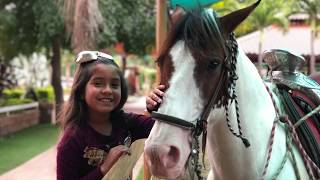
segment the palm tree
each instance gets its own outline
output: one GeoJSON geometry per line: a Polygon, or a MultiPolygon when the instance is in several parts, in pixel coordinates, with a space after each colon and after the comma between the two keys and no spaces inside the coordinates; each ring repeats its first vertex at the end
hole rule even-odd
{"type": "MultiPolygon", "coordinates": [[[[263,68],[262,65],[262,48],[265,28],[272,24],[277,24],[285,30],[288,28],[289,22],[287,16],[290,14],[291,10],[289,7],[292,0],[290,0],[285,3],[281,1],[263,0],[255,10],[248,18],[247,20],[243,22],[241,26],[235,31],[241,34],[248,31],[248,29],[256,29],[260,31],[259,45],[258,59],[258,63],[257,67],[261,75],[263,68]]],[[[236,1],[232,0],[225,0],[222,8],[217,11],[222,14],[230,12],[241,8],[246,7],[250,4],[254,3],[257,0],[240,0],[236,1]]]]}
{"type": "Polygon", "coordinates": [[[287,17],[288,17],[291,11],[289,8],[291,6],[280,1],[275,1],[269,0],[267,1],[262,1],[260,5],[257,8],[251,15],[249,18],[249,22],[253,24],[253,26],[257,28],[260,32],[259,42],[258,47],[258,69],[260,74],[262,74],[263,67],[262,64],[262,48],[264,36],[264,31],[266,27],[272,24],[276,24],[283,28],[285,32],[286,31],[289,25],[289,21],[287,17]]]}
{"type": "Polygon", "coordinates": [[[317,32],[320,28],[319,17],[318,17],[320,14],[320,1],[318,0],[301,0],[297,2],[302,11],[308,14],[309,16],[309,22],[311,29],[310,50],[311,48],[310,54],[309,69],[309,73],[311,74],[315,72],[316,72],[315,65],[316,62],[315,51],[314,43],[317,36],[317,32]]]}
{"type": "Polygon", "coordinates": [[[63,8],[63,15],[64,15],[67,34],[71,37],[71,41],[72,47],[74,52],[77,53],[83,50],[92,50],[96,49],[96,41],[99,31],[102,27],[103,19],[100,11],[98,5],[98,0],[58,0],[60,4],[63,8]]]}

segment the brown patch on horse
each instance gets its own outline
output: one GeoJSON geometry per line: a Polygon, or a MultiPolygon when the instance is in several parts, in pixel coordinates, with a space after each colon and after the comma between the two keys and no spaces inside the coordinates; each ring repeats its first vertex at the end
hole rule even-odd
{"type": "Polygon", "coordinates": [[[185,14],[182,10],[178,12],[173,25],[170,29],[167,37],[162,47],[159,55],[156,61],[160,69],[160,84],[167,86],[165,87],[169,87],[169,81],[171,78],[174,68],[170,53],[170,51],[174,44],[181,39],[182,39],[183,29],[182,27],[186,18],[185,14]]]}
{"type": "Polygon", "coordinates": [[[171,78],[172,74],[174,70],[173,63],[170,55],[165,56],[167,57],[160,59],[162,60],[158,62],[158,65],[160,69],[160,84],[165,85],[166,88],[170,87],[169,86],[169,81],[171,78]]]}
{"type": "Polygon", "coordinates": [[[223,77],[223,84],[218,96],[221,97],[217,101],[218,105],[226,104],[229,97],[228,92],[229,74],[225,71],[226,75],[222,75],[222,68],[226,68],[224,60],[228,60],[222,46],[226,46],[226,41],[230,40],[230,33],[233,32],[236,27],[243,22],[253,10],[257,7],[260,2],[260,0],[250,6],[231,13],[225,16],[215,19],[218,26],[215,26],[213,20],[210,16],[204,16],[198,13],[199,19],[194,26],[190,26],[190,28],[194,28],[196,32],[195,36],[200,37],[200,44],[196,47],[190,48],[193,56],[196,60],[196,67],[194,72],[196,81],[201,90],[203,98],[207,100],[216,89],[219,79],[219,78],[223,77]],[[217,33],[219,30],[223,38],[224,42],[221,42],[219,37],[217,33]],[[213,28],[221,28],[218,30],[213,28]],[[203,81],[204,78],[208,81],[203,81]],[[214,29],[207,29],[212,28],[214,29]]]}

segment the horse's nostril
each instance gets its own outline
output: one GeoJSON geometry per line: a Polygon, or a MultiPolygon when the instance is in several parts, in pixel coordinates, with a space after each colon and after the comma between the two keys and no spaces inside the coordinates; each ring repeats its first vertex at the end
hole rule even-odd
{"type": "Polygon", "coordinates": [[[179,152],[178,148],[174,146],[170,146],[169,149],[168,153],[164,156],[162,161],[164,166],[164,167],[168,168],[172,168],[173,167],[178,163],[179,159],[179,152]]]}
{"type": "Polygon", "coordinates": [[[172,168],[176,166],[178,164],[180,156],[180,152],[178,148],[175,146],[169,146],[163,145],[161,146],[153,146],[146,148],[145,152],[147,157],[147,160],[149,164],[155,167],[162,168],[172,168]]]}

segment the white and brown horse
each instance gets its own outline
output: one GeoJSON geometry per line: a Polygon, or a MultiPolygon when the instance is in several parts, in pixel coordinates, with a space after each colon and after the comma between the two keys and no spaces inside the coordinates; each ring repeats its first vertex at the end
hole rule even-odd
{"type": "Polygon", "coordinates": [[[291,154],[287,161],[283,161],[288,151],[286,130],[285,125],[279,122],[273,127],[274,122],[278,119],[274,104],[271,97],[255,67],[241,49],[237,47],[237,43],[232,35],[233,30],[258,6],[260,0],[251,6],[234,12],[222,17],[217,17],[214,11],[207,10],[203,11],[197,10],[185,13],[174,26],[158,59],[158,63],[160,70],[160,83],[168,86],[162,103],[157,112],[152,115],[159,120],[155,124],[145,144],[145,154],[151,174],[159,178],[176,179],[185,175],[188,162],[198,150],[196,140],[206,125],[207,133],[207,147],[208,157],[211,167],[208,179],[223,180],[235,180],[270,179],[274,178],[287,180],[302,179],[310,179],[302,157],[295,145],[292,149],[291,154]],[[272,153],[270,149],[270,134],[273,144],[272,153]],[[208,120],[207,127],[204,120],[208,120]]]}

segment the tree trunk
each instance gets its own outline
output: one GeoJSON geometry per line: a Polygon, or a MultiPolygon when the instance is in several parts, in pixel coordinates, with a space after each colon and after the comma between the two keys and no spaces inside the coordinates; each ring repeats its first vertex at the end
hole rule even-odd
{"type": "Polygon", "coordinates": [[[126,66],[127,62],[126,64],[127,56],[126,52],[122,52],[124,53],[121,55],[122,65],[122,67],[121,67],[123,75],[125,75],[126,66]]]}
{"type": "Polygon", "coordinates": [[[262,29],[260,29],[259,43],[258,46],[258,66],[257,64],[258,71],[261,77],[263,75],[263,71],[262,60],[263,62],[262,57],[262,46],[263,42],[264,30],[262,29]]]}
{"type": "Polygon", "coordinates": [[[315,67],[316,59],[314,49],[314,43],[316,34],[315,33],[316,26],[315,24],[315,20],[311,20],[311,31],[310,48],[310,55],[309,70],[309,74],[312,74],[316,72],[315,67]]]}
{"type": "Polygon", "coordinates": [[[59,112],[60,108],[64,101],[63,98],[63,91],[61,81],[61,60],[60,45],[60,41],[58,36],[57,36],[53,38],[52,43],[52,59],[51,63],[52,69],[52,78],[51,83],[54,89],[55,97],[55,104],[56,116],[59,112]]]}

